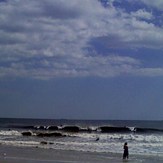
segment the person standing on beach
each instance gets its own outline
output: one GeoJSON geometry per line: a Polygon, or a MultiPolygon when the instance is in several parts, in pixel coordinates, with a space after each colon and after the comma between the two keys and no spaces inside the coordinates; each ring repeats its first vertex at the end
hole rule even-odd
{"type": "Polygon", "coordinates": [[[123,159],[128,159],[129,155],[127,142],[125,142],[124,147],[123,159]]]}

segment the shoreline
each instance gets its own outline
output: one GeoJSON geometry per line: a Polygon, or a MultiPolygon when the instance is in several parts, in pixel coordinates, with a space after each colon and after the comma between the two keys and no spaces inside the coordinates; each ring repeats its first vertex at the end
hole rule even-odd
{"type": "MultiPolygon", "coordinates": [[[[79,151],[52,149],[48,149],[29,147],[20,147],[10,146],[0,145],[0,163],[49,163],[53,162],[54,163],[118,163],[127,162],[123,160],[122,159],[122,154],[110,153],[87,152],[79,151]]],[[[154,162],[160,163],[163,161],[161,157],[160,161],[157,157],[147,156],[141,156],[131,155],[128,161],[128,162],[137,163],[141,162],[142,163],[156,163],[154,162]]]]}

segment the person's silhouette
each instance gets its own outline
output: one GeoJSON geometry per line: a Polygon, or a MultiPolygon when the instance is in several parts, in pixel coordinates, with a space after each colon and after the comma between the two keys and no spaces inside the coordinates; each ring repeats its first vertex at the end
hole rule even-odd
{"type": "Polygon", "coordinates": [[[124,145],[123,149],[124,147],[123,159],[128,159],[129,157],[128,147],[127,142],[126,141],[124,145]]]}

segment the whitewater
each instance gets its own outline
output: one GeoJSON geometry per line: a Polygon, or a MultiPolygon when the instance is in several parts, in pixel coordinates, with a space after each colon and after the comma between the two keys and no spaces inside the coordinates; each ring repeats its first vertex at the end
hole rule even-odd
{"type": "Polygon", "coordinates": [[[130,154],[143,155],[150,155],[161,157],[163,156],[163,134],[162,121],[157,122],[147,121],[97,121],[89,121],[49,120],[20,120],[14,119],[2,120],[1,118],[0,129],[0,144],[7,145],[27,147],[34,147],[48,149],[71,150],[80,151],[106,153],[108,152],[121,154],[123,151],[123,144],[128,141],[129,151],[130,154]],[[131,127],[125,127],[129,125],[131,127]]]}

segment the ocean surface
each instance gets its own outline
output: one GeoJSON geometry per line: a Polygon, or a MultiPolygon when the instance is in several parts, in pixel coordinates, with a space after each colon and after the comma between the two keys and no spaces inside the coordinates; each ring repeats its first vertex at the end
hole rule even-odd
{"type": "Polygon", "coordinates": [[[0,119],[0,144],[14,146],[24,146],[51,149],[71,150],[96,152],[123,153],[123,144],[128,141],[129,151],[130,155],[155,156],[160,158],[163,157],[163,121],[122,121],[110,120],[106,121],[100,120],[65,120],[29,119],[0,119]]]}

